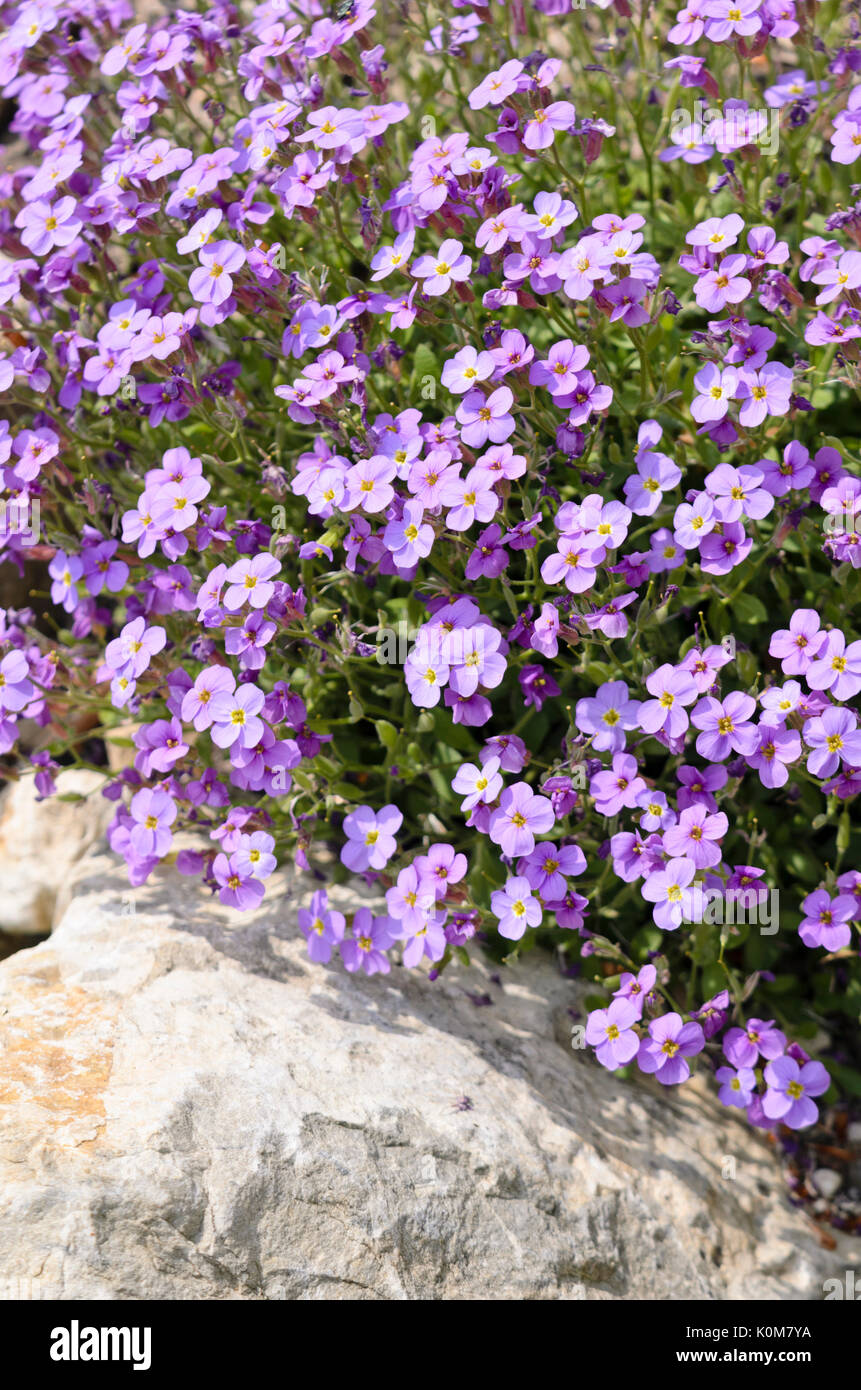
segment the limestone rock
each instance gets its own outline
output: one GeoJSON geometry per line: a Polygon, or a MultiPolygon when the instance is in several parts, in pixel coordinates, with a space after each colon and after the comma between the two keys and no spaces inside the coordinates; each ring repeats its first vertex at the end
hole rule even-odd
{"type": "MultiPolygon", "coordinates": [[[[858,1246],[838,1235],[835,1251],[824,1250],[810,1221],[786,1202],[782,1176],[764,1139],[715,1102],[698,1082],[669,1095],[648,1079],[623,1084],[569,1044],[575,986],[536,950],[494,982],[487,966],[453,967],[435,983],[401,968],[370,980],[308,963],[294,916],[311,888],[283,878],[258,912],[238,917],[166,870],[130,897],[124,874],[107,855],[82,861],[75,870],[70,904],[49,940],[0,964],[0,1267],[5,1281],[43,1298],[384,1300],[821,1299],[823,1280],[858,1265],[858,1246]],[[488,994],[493,1004],[478,1008],[468,997],[488,994]]],[[[333,893],[341,909],[358,906],[355,889],[333,893]]]]}
{"type": "Polygon", "coordinates": [[[49,931],[59,901],[65,900],[71,870],[90,848],[100,843],[116,807],[99,794],[106,778],[98,773],[82,769],[64,769],[54,776],[59,794],[76,793],[87,800],[66,803],[53,797],[38,801],[33,776],[26,775],[0,793],[0,932],[15,935],[43,935],[49,931]]]}

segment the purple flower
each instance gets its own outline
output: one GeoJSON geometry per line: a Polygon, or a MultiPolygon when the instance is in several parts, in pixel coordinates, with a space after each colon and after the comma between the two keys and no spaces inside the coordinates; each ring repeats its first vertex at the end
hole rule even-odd
{"type": "Polygon", "coordinates": [[[193,723],[194,728],[200,733],[211,726],[213,722],[212,702],[214,697],[221,693],[232,694],[236,686],[235,678],[227,667],[211,666],[204,669],[196,678],[193,685],[183,697],[180,713],[183,721],[193,723]]]}
{"type": "Polygon", "coordinates": [[[139,858],[163,857],[169,852],[173,837],[170,827],[176,818],[177,810],[174,802],[166,791],[159,789],[143,789],[135,794],[130,803],[130,811],[134,824],[130,833],[130,845],[139,858]]]}
{"type": "Polygon", "coordinates": [[[782,1031],[776,1028],[773,1020],[766,1021],[756,1018],[751,1018],[745,1028],[736,1027],[729,1030],[723,1040],[724,1053],[730,1063],[737,1068],[751,1068],[757,1065],[760,1056],[770,1061],[782,1054],[786,1047],[786,1038],[782,1031]]]}
{"type": "Polygon", "coordinates": [[[597,690],[594,697],[578,700],[574,717],[579,730],[592,736],[592,747],[597,751],[617,752],[625,748],[625,731],[638,728],[641,703],[630,698],[627,685],[623,680],[603,683],[597,690]]]}
{"type": "Polygon", "coordinates": [[[812,1098],[820,1095],[828,1089],[830,1080],[824,1065],[812,1060],[802,1066],[792,1057],[782,1056],[770,1062],[765,1068],[764,1075],[768,1088],[762,1100],[763,1111],[768,1118],[778,1120],[794,1130],[814,1123],[818,1117],[818,1109],[812,1098]]]}
{"type": "MultiPolygon", "coordinates": [[[[513,395],[510,389],[503,385],[486,397],[481,390],[470,390],[456,410],[456,418],[461,426],[461,439],[471,448],[481,447],[489,440],[495,444],[503,443],[515,430],[515,422],[510,413],[513,402],[513,395]]],[[[489,516],[480,519],[489,520],[489,516]]]]}
{"type": "Polygon", "coordinates": [[[519,782],[501,792],[499,808],[493,813],[490,821],[489,834],[492,841],[499,846],[506,857],[512,859],[531,854],[535,846],[535,836],[550,831],[556,821],[551,803],[547,798],[536,794],[527,782],[519,782]]]}
{"type": "Polygon", "coordinates": [[[117,541],[106,541],[87,547],[82,556],[86,588],[90,595],[96,596],[105,588],[110,592],[115,593],[122,589],[128,579],[129,571],[128,566],[123,562],[113,558],[118,547],[117,541]]]}
{"type": "Polygon", "coordinates": [[[663,837],[665,849],[673,858],[689,858],[698,869],[718,864],[721,858],[720,842],[729,829],[727,815],[720,813],[711,815],[703,805],[695,805],[687,808],[680,813],[678,824],[667,829],[663,837]]]}
{"type": "Polygon", "coordinates": [[[222,601],[229,612],[236,612],[248,601],[254,609],[264,608],[272,597],[275,587],[271,581],[281,568],[281,563],[276,557],[268,553],[261,553],[250,559],[244,556],[227,570],[225,578],[229,586],[222,601]]]}
{"type": "Polygon", "coordinates": [[[479,536],[467,562],[465,570],[465,577],[472,582],[481,577],[495,579],[504,572],[509,563],[509,555],[502,541],[503,535],[501,527],[495,524],[485,528],[479,536]]]}
{"type": "Polygon", "coordinates": [[[360,872],[367,869],[381,870],[396,851],[395,836],[403,821],[403,816],[396,806],[389,804],[376,813],[369,806],[361,805],[347,815],[343,827],[347,840],[340,853],[341,862],[354,872],[360,872]]]}
{"type": "Polygon", "coordinates": [[[461,282],[467,280],[472,268],[472,260],[463,253],[462,243],[453,239],[447,239],[441,245],[437,254],[420,256],[410,267],[410,274],[414,277],[422,280],[422,293],[431,296],[443,295],[450,287],[453,282],[461,282]]]}
{"type": "Polygon", "coordinates": [[[575,845],[566,845],[558,848],[551,843],[545,842],[537,845],[531,854],[518,863],[518,874],[525,876],[532,887],[540,896],[544,903],[551,904],[563,899],[567,890],[566,877],[579,875],[586,869],[586,859],[581,849],[575,845]]]}
{"type": "Polygon", "coordinates": [[[727,1106],[747,1108],[756,1086],[756,1076],[751,1068],[741,1068],[737,1069],[725,1066],[718,1069],[716,1073],[716,1080],[719,1084],[719,1101],[727,1106]]]}
{"type": "Polygon", "coordinates": [[[681,785],[677,795],[677,804],[680,811],[690,805],[701,804],[714,813],[717,809],[717,803],[713,793],[726,785],[728,778],[727,769],[719,764],[700,769],[689,766],[683,766],[678,769],[676,774],[681,785]]]}
{"type": "Polygon", "coordinates": [[[829,777],[838,771],[842,762],[853,768],[861,768],[861,733],[857,729],[857,717],[850,709],[829,706],[820,716],[806,721],[803,729],[804,741],[813,751],[807,760],[807,770],[817,777],[829,777]]]}
{"type": "Polygon", "coordinates": [[[519,940],[528,927],[537,927],[542,919],[541,905],[532,895],[531,885],[526,877],[514,876],[507,880],[503,889],[494,891],[491,895],[491,909],[499,921],[498,929],[500,934],[510,940],[519,940]]]}
{"type": "Polygon", "coordinates": [[[654,698],[641,703],[638,715],[639,725],[647,733],[665,732],[669,738],[677,738],[684,734],[689,726],[689,718],[684,707],[693,703],[699,694],[696,684],[688,672],[665,663],[649,675],[646,681],[647,690],[654,698]]]}
{"type": "Polygon", "coordinates": [[[264,692],[255,685],[248,683],[240,685],[235,691],[220,690],[213,694],[210,705],[212,716],[211,738],[219,748],[251,749],[258,745],[264,733],[264,724],[258,716],[265,699],[264,692]]]}
{"type": "Polygon", "coordinates": [[[614,995],[616,999],[622,998],[628,1000],[635,1008],[638,1019],[642,1016],[647,998],[653,990],[657,979],[657,971],[655,965],[645,965],[636,976],[624,971],[620,978],[619,987],[614,995]]]}
{"type": "Polygon", "coordinates": [[[827,634],[820,630],[820,618],[814,609],[797,609],[791,616],[789,629],[776,630],[770,639],[769,654],[780,659],[784,674],[792,676],[806,674],[810,668],[811,663],[821,651],[827,641],[827,634]]]}
{"type": "Polygon", "coordinates": [[[391,968],[389,960],[384,953],[397,939],[395,924],[386,916],[374,917],[369,908],[361,908],[356,912],[352,925],[352,937],[341,939],[340,952],[345,969],[352,973],[362,970],[367,975],[378,973],[388,974],[391,968]]]}
{"type": "Polygon", "coordinates": [[[596,1059],[609,1070],[614,1071],[630,1062],[638,1052],[641,1041],[633,1028],[641,1014],[629,998],[615,997],[607,1009],[594,1010],[588,1017],[585,1036],[586,1043],[596,1048],[596,1059]]]}
{"type": "Polygon", "coordinates": [[[213,874],[220,888],[219,899],[222,903],[239,911],[250,910],[258,906],[265,893],[264,886],[248,870],[240,865],[237,853],[229,855],[221,853],[215,856],[212,868],[213,874]]]}
{"type": "Polygon", "coordinates": [[[679,1014],[671,1012],[653,1020],[649,1026],[649,1037],[640,1043],[637,1059],[640,1070],[650,1074],[656,1074],[659,1082],[665,1085],[681,1084],[690,1077],[690,1069],[686,1058],[697,1054],[706,1046],[703,1031],[698,1023],[692,1022],[685,1024],[679,1014]]]}
{"type": "Polygon", "coordinates": [[[311,960],[318,963],[329,963],[333,948],[343,940],[345,932],[345,919],[342,913],[328,907],[328,899],[325,890],[319,890],[312,895],[309,908],[299,909],[297,916],[298,925],[308,943],[308,955],[311,960]]]}
{"type": "Polygon", "coordinates": [[[693,920],[695,892],[690,888],[697,868],[690,859],[683,857],[669,860],[665,866],[650,874],[642,886],[642,896],[653,904],[653,918],[657,926],[665,930],[676,930],[684,920],[693,920]]]}
{"type": "Polygon", "coordinates": [[[849,923],[855,919],[856,905],[854,897],[848,894],[841,894],[832,899],[828,893],[821,889],[806,896],[801,905],[805,916],[799,926],[799,934],[806,945],[811,948],[821,946],[830,952],[837,951],[849,945],[852,935],[849,923]]]}
{"type": "Polygon", "coordinates": [[[498,758],[502,772],[519,773],[528,761],[529,754],[523,741],[518,735],[495,735],[485,742],[479,754],[480,762],[485,766],[490,758],[498,758]]]}
{"type": "Polygon", "coordinates": [[[759,741],[756,727],[750,722],[749,717],[755,710],[757,704],[753,698],[739,691],[729,693],[723,702],[708,696],[701,700],[692,711],[691,720],[695,727],[703,731],[697,736],[696,747],[698,754],[711,761],[721,762],[733,751],[745,757],[752,755],[759,741]]]}
{"type": "Polygon", "coordinates": [[[613,816],[624,807],[632,809],[636,806],[638,797],[646,788],[645,781],[638,774],[638,763],[634,756],[620,752],[613,755],[612,769],[599,772],[590,781],[590,793],[595,799],[596,809],[605,816],[613,816]]]}
{"type": "Polygon", "coordinates": [[[537,664],[524,666],[519,673],[518,678],[524,698],[524,708],[533,707],[539,711],[547,698],[554,698],[560,694],[560,688],[554,679],[548,675],[544,668],[537,664]]]}
{"type": "Polygon", "coordinates": [[[26,657],[21,651],[13,650],[0,660],[0,711],[21,711],[35,695],[35,688],[29,677],[29,667],[26,657]]]}

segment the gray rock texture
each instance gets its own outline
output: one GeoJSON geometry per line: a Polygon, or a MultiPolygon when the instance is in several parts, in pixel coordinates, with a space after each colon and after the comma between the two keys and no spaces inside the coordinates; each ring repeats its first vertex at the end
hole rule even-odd
{"type": "MultiPolygon", "coordinates": [[[[400,967],[370,980],[308,963],[294,916],[311,891],[287,879],[271,881],[266,907],[240,918],[168,870],[134,892],[110,855],[83,858],[68,872],[68,905],[49,940],[0,963],[0,1286],[46,1298],[434,1300],[816,1299],[826,1278],[858,1266],[858,1247],[843,1237],[827,1252],[809,1220],[786,1202],[780,1170],[764,1139],[717,1105],[700,1082],[668,1095],[650,1081],[622,1083],[569,1045],[574,986],[537,950],[493,983],[487,965],[454,966],[436,983],[400,967]],[[491,995],[493,1005],[477,1008],[468,995],[491,995]]],[[[333,894],[347,911],[358,904],[354,889],[333,894]]]]}
{"type": "Polygon", "coordinates": [[[54,797],[38,801],[33,775],[26,775],[0,792],[0,934],[43,935],[50,931],[59,904],[67,901],[71,870],[90,849],[102,842],[105,830],[117,807],[99,794],[106,778],[98,773],[82,769],[64,769],[55,775],[59,795],[76,795],[84,799],[64,802],[54,797]]]}

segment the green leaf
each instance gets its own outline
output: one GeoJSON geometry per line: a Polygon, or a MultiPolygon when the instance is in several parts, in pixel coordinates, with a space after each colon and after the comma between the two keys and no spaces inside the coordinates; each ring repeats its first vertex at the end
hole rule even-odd
{"type": "Polygon", "coordinates": [[[763,602],[750,593],[741,593],[732,603],[729,608],[729,612],[732,619],[744,625],[765,624],[768,620],[768,613],[763,602]]]}
{"type": "Polygon", "coordinates": [[[380,719],[374,721],[374,725],[380,740],[388,751],[392,752],[397,745],[399,737],[398,731],[389,721],[380,719]]]}

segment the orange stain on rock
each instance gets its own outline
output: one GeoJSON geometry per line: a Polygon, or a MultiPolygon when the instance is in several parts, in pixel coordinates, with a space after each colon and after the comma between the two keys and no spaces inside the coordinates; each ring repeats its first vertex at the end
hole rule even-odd
{"type": "Polygon", "coordinates": [[[104,1093],[111,1074],[116,1011],[95,995],[63,981],[55,959],[42,952],[35,970],[24,954],[4,968],[14,1002],[14,1014],[0,993],[0,1128],[11,1121],[15,1111],[17,1129],[23,1113],[29,1113],[26,1129],[56,1143],[79,1144],[105,1125],[104,1093]]]}

